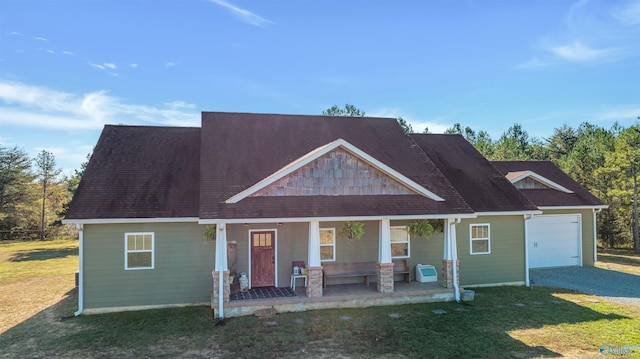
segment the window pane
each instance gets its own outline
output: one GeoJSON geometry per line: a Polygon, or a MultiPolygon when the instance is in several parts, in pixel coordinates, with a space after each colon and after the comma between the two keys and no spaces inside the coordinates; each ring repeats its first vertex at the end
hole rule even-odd
{"type": "Polygon", "coordinates": [[[395,244],[391,244],[391,253],[392,257],[396,257],[407,256],[409,255],[408,250],[408,245],[405,243],[399,243],[395,244]]]}
{"type": "Polygon", "coordinates": [[[128,235],[127,238],[127,249],[130,250],[135,250],[135,235],[128,235]]]}
{"type": "Polygon", "coordinates": [[[128,253],[128,267],[130,268],[143,267],[150,267],[151,265],[151,252],[143,252],[139,253],[128,253]]]}
{"type": "Polygon", "coordinates": [[[471,232],[472,238],[488,238],[489,236],[489,227],[486,225],[474,225],[471,232]]]}
{"type": "Polygon", "coordinates": [[[143,247],[137,249],[152,250],[152,244],[151,235],[144,235],[143,238],[143,247]]]}
{"type": "Polygon", "coordinates": [[[408,240],[408,231],[406,227],[401,227],[403,228],[391,228],[391,241],[394,242],[407,242],[408,240]]]}
{"type": "Polygon", "coordinates": [[[472,253],[485,253],[489,251],[488,246],[490,241],[486,240],[473,240],[472,243],[472,253]]]}
{"type": "Polygon", "coordinates": [[[333,255],[333,246],[321,246],[320,248],[321,260],[334,260],[333,255]]]}
{"type": "Polygon", "coordinates": [[[332,230],[320,230],[320,244],[334,244],[334,231],[332,230]]]}

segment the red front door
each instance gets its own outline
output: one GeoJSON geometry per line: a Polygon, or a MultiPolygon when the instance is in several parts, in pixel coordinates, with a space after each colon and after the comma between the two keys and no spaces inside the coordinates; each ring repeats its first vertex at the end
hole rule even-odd
{"type": "Polygon", "coordinates": [[[275,286],[275,231],[255,231],[251,233],[251,287],[258,287],[275,286]]]}

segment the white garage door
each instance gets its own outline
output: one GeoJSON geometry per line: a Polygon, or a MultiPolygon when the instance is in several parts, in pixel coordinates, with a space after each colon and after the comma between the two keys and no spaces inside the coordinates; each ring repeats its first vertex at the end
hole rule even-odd
{"type": "Polygon", "coordinates": [[[529,266],[531,268],[567,266],[581,266],[580,229],[581,215],[576,215],[544,215],[535,217],[529,220],[528,227],[528,244],[529,266]]]}

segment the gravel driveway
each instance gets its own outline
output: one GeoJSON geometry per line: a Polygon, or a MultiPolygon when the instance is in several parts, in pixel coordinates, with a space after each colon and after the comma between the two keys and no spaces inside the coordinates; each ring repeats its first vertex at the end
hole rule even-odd
{"type": "Polygon", "coordinates": [[[530,269],[530,278],[536,286],[537,285],[564,288],[576,290],[588,294],[593,294],[611,301],[627,304],[632,304],[640,306],[640,276],[616,271],[590,267],[567,267],[563,268],[535,269],[530,269]]]}

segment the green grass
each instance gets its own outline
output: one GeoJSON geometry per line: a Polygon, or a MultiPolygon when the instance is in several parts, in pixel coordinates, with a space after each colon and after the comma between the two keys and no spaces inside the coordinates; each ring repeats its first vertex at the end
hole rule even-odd
{"type": "MultiPolygon", "coordinates": [[[[16,325],[0,333],[0,346],[5,357],[100,357],[271,358],[376,358],[518,358],[547,357],[598,358],[601,344],[616,346],[640,344],[640,307],[608,302],[596,297],[573,292],[536,286],[533,290],[521,287],[479,288],[473,303],[434,303],[357,309],[325,310],[280,314],[275,317],[261,319],[254,317],[227,318],[220,326],[212,319],[210,308],[198,307],[106,314],[64,319],[76,310],[77,297],[75,291],[67,291],[61,300],[38,313],[26,317],[16,325]],[[433,309],[444,309],[447,314],[435,315],[433,309]],[[268,326],[268,322],[277,322],[278,326],[268,326]]],[[[13,262],[0,264],[4,266],[26,262],[43,264],[73,258],[61,242],[58,248],[32,247],[32,254],[17,249],[13,262]],[[18,258],[31,258],[21,262],[18,258]]],[[[624,358],[640,358],[640,349],[633,354],[624,358]]],[[[0,295],[4,295],[4,288],[0,282],[0,295]]],[[[35,277],[39,271],[32,267],[35,277]]],[[[24,277],[24,282],[33,283],[24,277]]]]}

